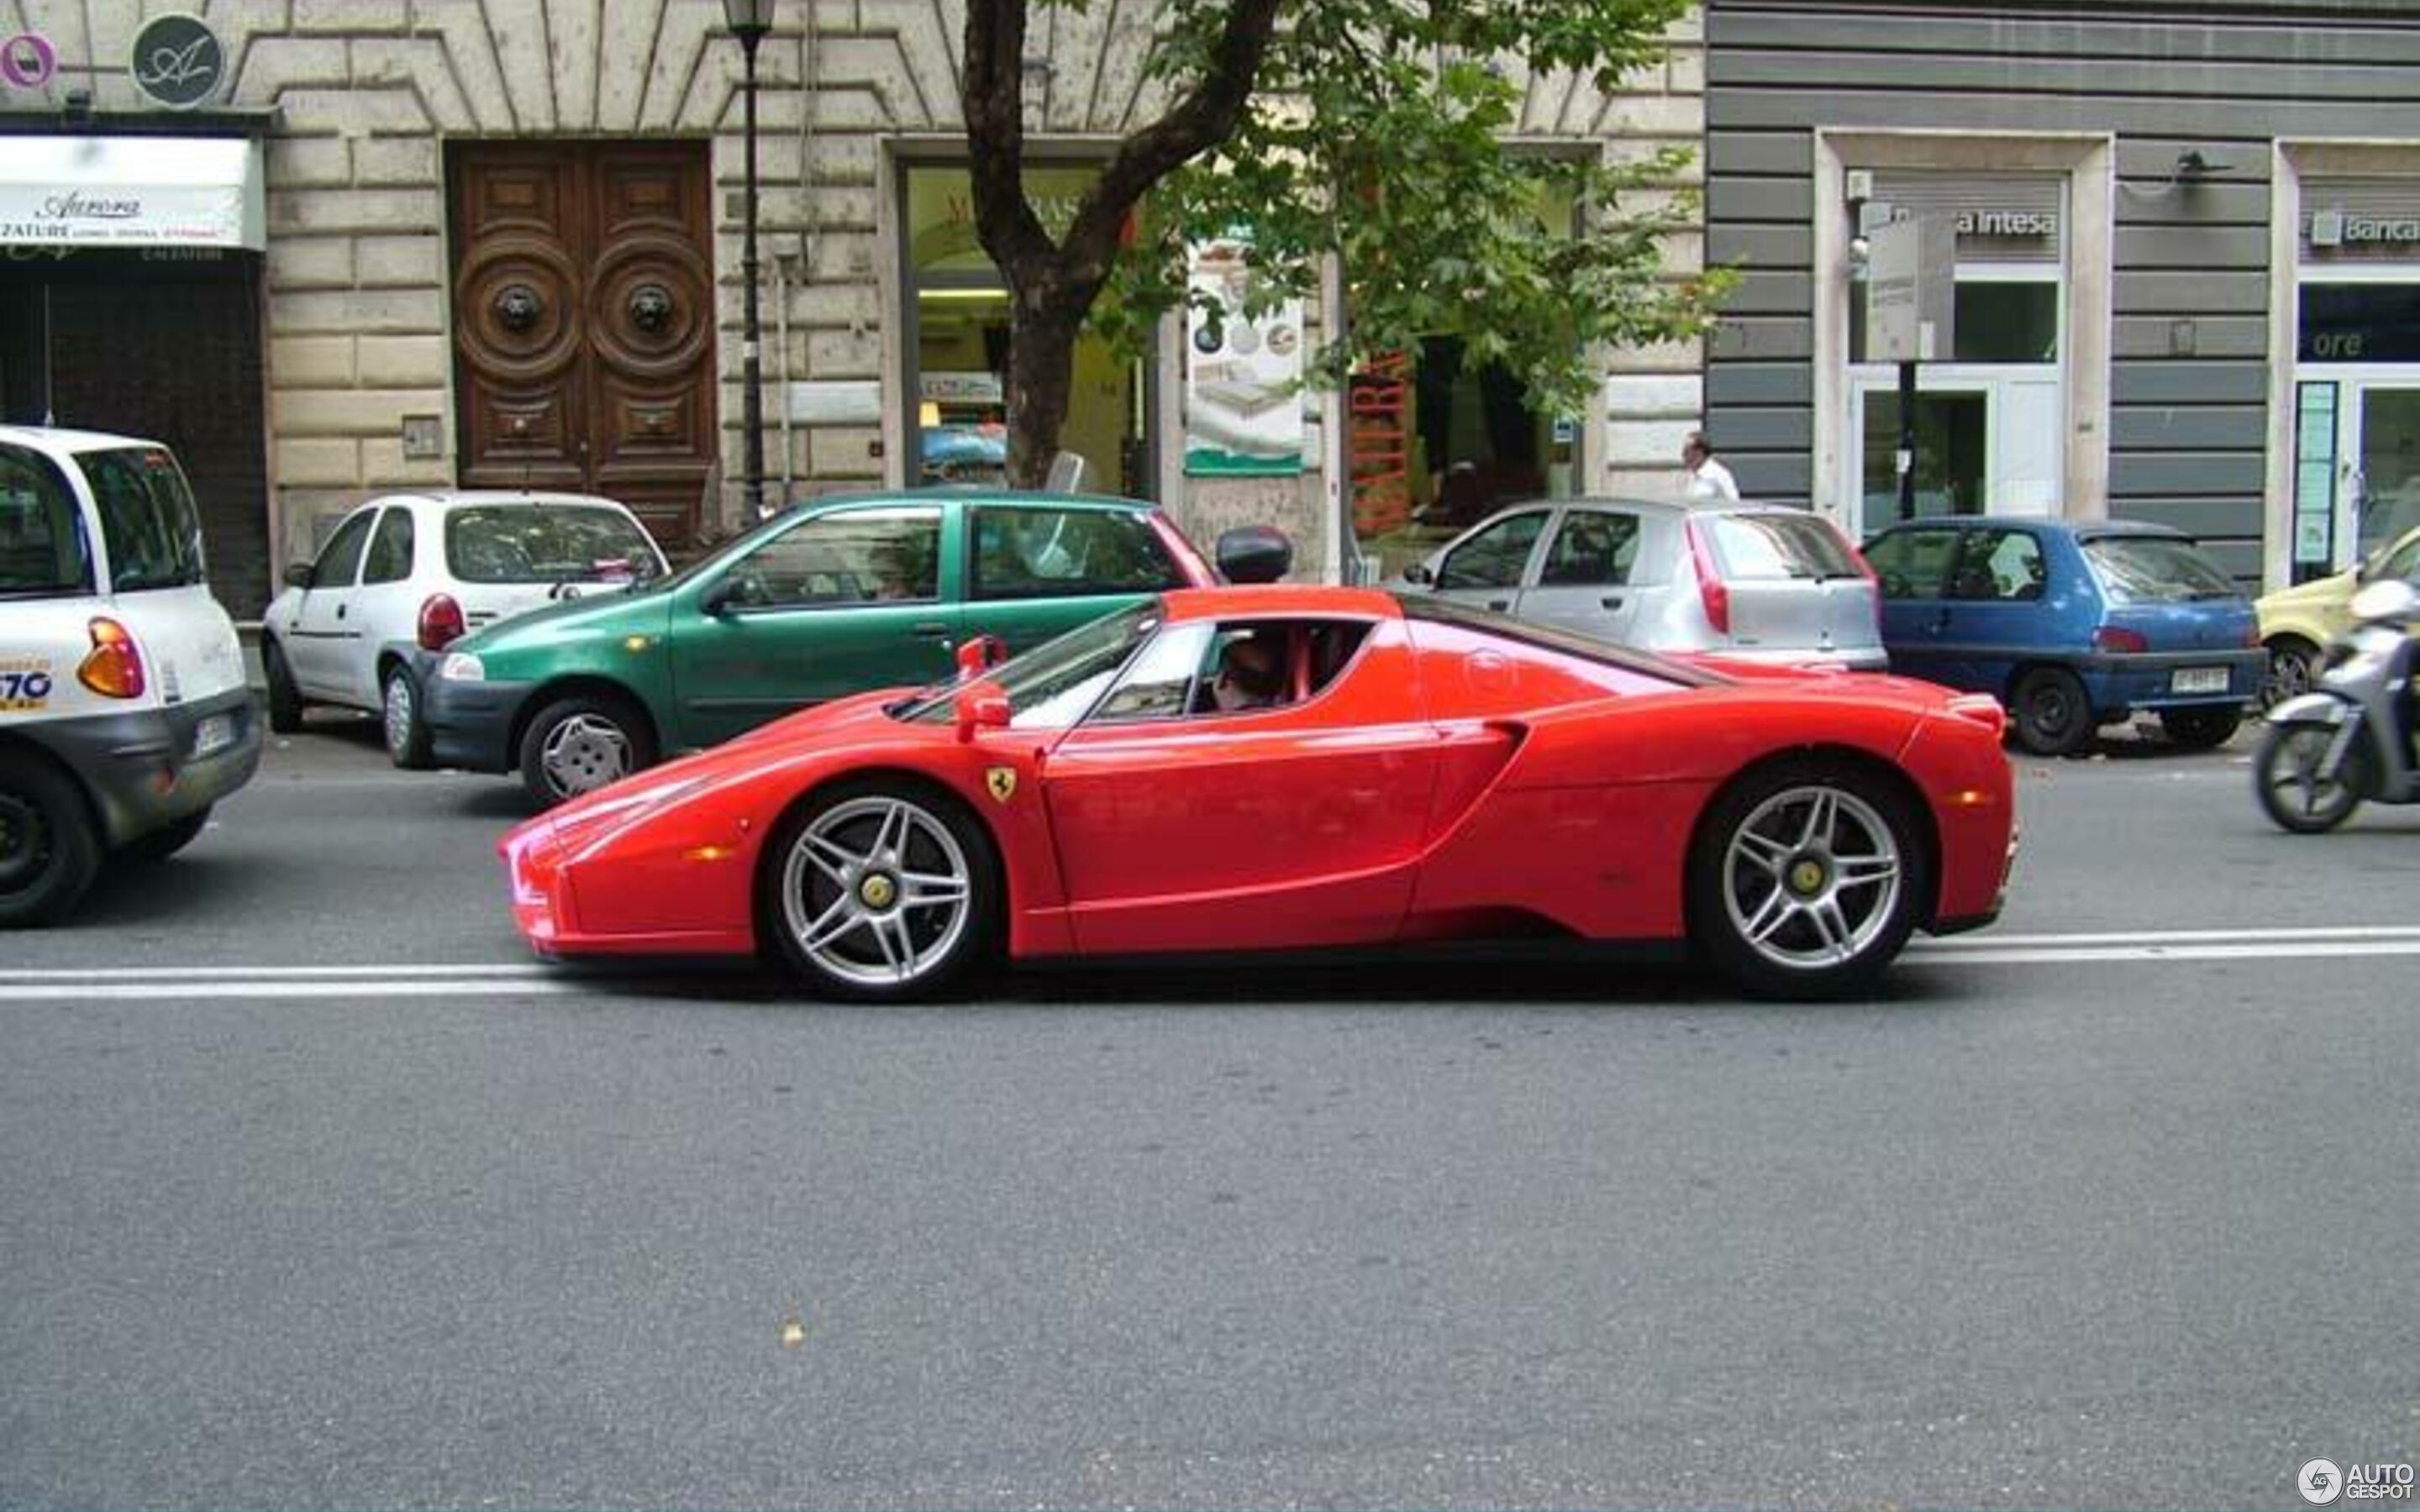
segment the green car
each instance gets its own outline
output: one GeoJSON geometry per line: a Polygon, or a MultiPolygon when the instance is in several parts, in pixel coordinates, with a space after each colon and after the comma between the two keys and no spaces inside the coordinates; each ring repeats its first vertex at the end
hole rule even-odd
{"type": "MultiPolygon", "coordinates": [[[[809,705],[881,687],[927,685],[954,674],[957,644],[975,636],[997,636],[1012,655],[1154,593],[1218,581],[1212,568],[1156,506],[1128,500],[954,489],[832,497],[796,507],[667,579],[607,598],[582,598],[516,616],[419,657],[430,751],[439,765],[520,775],[535,801],[547,807],[653,764],[669,751],[704,748],[809,705]]],[[[1286,568],[1265,532],[1245,531],[1229,558],[1235,577],[1275,577],[1286,568]]]]}

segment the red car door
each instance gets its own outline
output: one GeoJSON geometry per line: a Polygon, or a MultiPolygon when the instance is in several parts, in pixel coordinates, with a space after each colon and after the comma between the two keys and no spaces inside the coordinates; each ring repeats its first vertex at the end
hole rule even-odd
{"type": "MultiPolygon", "coordinates": [[[[1086,954],[1297,947],[1391,939],[1407,907],[1436,766],[1439,738],[1421,710],[1414,659],[1399,621],[1350,625],[1357,645],[1324,686],[1297,650],[1287,702],[1231,713],[1204,707],[1198,690],[1152,717],[1118,714],[1120,688],[1048,753],[1042,775],[1078,949],[1086,954]]],[[[1212,628],[1198,621],[1162,629],[1214,656],[1218,634],[1236,634],[1233,621],[1212,628]]]]}

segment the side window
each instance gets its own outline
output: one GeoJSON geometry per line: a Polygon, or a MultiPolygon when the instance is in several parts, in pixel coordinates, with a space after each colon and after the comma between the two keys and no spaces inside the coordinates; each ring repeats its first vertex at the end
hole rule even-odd
{"type": "Polygon", "coordinates": [[[1879,580],[1884,597],[1891,599],[1939,599],[1946,595],[1962,532],[1954,529],[1920,529],[1890,532],[1869,542],[1865,553],[1879,580]]]}
{"type": "Polygon", "coordinates": [[[141,591],[196,585],[203,581],[203,554],[198,512],[182,475],[170,454],[162,448],[137,447],[82,453],[76,458],[98,504],[114,592],[141,591]]]}
{"type": "Polygon", "coordinates": [[[2420,534],[2414,534],[2387,555],[2373,576],[2420,581],[2420,534]]]}
{"type": "Polygon", "coordinates": [[[365,543],[376,517],[376,511],[363,510],[347,519],[321,551],[313,567],[310,585],[314,589],[350,587],[354,583],[365,543]]]}
{"type": "Polygon", "coordinates": [[[994,599],[1157,592],[1187,585],[1147,518],[1130,512],[993,505],[971,510],[971,597],[994,599]]]}
{"type": "Polygon", "coordinates": [[[2043,596],[2047,571],[2039,543],[2031,533],[2020,531],[1984,529],[1968,532],[1953,595],[1961,599],[2034,600],[2043,596]]]}
{"type": "Polygon", "coordinates": [[[1123,722],[1182,717],[1191,705],[1197,676],[1204,659],[1203,649],[1211,635],[1211,626],[1202,622],[1168,626],[1136,660],[1093,717],[1093,722],[1123,722]]]}
{"type": "Polygon", "coordinates": [[[726,578],[736,591],[733,603],[740,607],[789,609],[931,601],[939,597],[939,511],[928,508],[849,510],[814,517],[768,542],[731,568],[726,578]]]}
{"type": "Polygon", "coordinates": [[[1640,523],[1637,516],[1575,508],[1567,512],[1549,548],[1540,577],[1540,587],[1577,586],[1593,587],[1621,586],[1627,582],[1638,548],[1640,523]]]}
{"type": "Polygon", "coordinates": [[[1543,512],[1532,511],[1507,517],[1488,526],[1450,551],[1441,564],[1436,585],[1441,590],[1511,588],[1519,586],[1525,565],[1546,517],[1543,512]]]}
{"type": "Polygon", "coordinates": [[[0,446],[0,598],[73,595],[92,592],[90,554],[79,505],[66,478],[38,453],[0,446]]]}
{"type": "Polygon", "coordinates": [[[406,580],[411,574],[414,541],[414,518],[409,506],[389,506],[380,517],[365,560],[361,581],[365,585],[389,583],[406,580]]]}

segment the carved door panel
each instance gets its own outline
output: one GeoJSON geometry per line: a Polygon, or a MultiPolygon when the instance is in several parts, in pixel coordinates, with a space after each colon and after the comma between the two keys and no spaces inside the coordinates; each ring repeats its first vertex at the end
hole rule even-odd
{"type": "Polygon", "coordinates": [[[677,553],[697,541],[705,486],[717,447],[707,162],[705,143],[458,146],[451,153],[460,476],[465,486],[551,487],[597,492],[628,503],[667,549],[677,553]]]}

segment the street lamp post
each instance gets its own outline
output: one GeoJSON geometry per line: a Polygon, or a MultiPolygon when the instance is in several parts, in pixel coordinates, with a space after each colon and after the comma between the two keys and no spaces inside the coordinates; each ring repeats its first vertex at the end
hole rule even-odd
{"type": "Polygon", "coordinates": [[[744,151],[743,305],[742,383],[744,495],[751,524],[764,517],[764,467],[757,245],[758,194],[756,49],[770,29],[776,0],[723,0],[726,23],[743,52],[744,151]]]}

